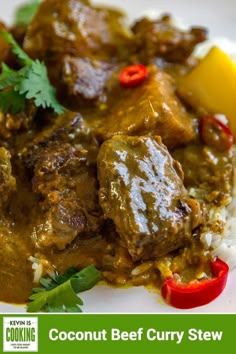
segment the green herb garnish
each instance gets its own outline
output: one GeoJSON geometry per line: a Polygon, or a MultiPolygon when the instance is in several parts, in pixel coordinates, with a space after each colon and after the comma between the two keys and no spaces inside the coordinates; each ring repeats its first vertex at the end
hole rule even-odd
{"type": "Polygon", "coordinates": [[[64,112],[64,107],[57,101],[55,88],[51,84],[48,78],[47,69],[44,63],[43,63],[38,60],[32,60],[21,48],[16,42],[11,34],[7,32],[0,32],[7,42],[11,44],[13,53],[17,56],[22,67],[21,69],[17,71],[10,68],[5,64],[2,64],[2,72],[0,75],[0,108],[2,112],[15,114],[24,110],[26,100],[32,99],[37,107],[48,108],[52,108],[56,114],[60,114],[64,112]]]}
{"type": "Polygon", "coordinates": [[[16,10],[14,18],[14,23],[17,25],[26,25],[26,27],[30,23],[37,11],[39,7],[41,1],[39,0],[31,0],[18,7],[16,10]]]}
{"type": "Polygon", "coordinates": [[[74,268],[70,268],[67,272],[62,275],[58,275],[53,278],[41,278],[40,281],[41,287],[33,289],[33,294],[29,298],[30,302],[27,304],[27,312],[37,312],[41,311],[50,312],[82,312],[81,307],[83,305],[83,301],[77,296],[77,293],[91,289],[101,278],[101,272],[97,270],[95,266],[91,265],[78,272],[74,268]]]}

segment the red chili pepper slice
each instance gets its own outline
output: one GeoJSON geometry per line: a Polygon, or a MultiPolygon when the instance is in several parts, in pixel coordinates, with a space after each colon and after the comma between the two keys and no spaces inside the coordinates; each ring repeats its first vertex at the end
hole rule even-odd
{"type": "Polygon", "coordinates": [[[229,150],[232,146],[234,141],[232,132],[231,131],[227,126],[213,116],[205,116],[201,119],[200,124],[200,136],[203,142],[204,143],[209,146],[214,147],[218,150],[220,151],[224,151],[229,150]]]}
{"type": "Polygon", "coordinates": [[[121,70],[121,72],[119,74],[119,80],[121,85],[127,88],[130,88],[135,87],[139,85],[146,79],[148,75],[148,71],[146,67],[144,65],[140,64],[134,64],[136,65],[132,65],[128,66],[121,70]]]}
{"type": "Polygon", "coordinates": [[[221,294],[224,289],[226,285],[229,269],[228,265],[224,262],[218,258],[213,262],[211,262],[211,268],[214,278],[207,280],[203,280],[201,281],[195,280],[187,284],[181,282],[177,280],[175,276],[170,278],[165,281],[161,289],[161,293],[166,302],[174,307],[181,309],[188,309],[193,308],[207,304],[212,301],[221,294]]]}

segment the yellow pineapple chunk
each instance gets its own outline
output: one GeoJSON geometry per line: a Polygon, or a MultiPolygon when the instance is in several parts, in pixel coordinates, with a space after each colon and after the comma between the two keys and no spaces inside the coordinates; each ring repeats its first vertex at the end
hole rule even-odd
{"type": "Polygon", "coordinates": [[[229,56],[217,47],[213,47],[207,55],[192,71],[179,80],[179,92],[181,96],[193,106],[197,110],[203,110],[207,113],[213,114],[220,113],[226,115],[229,121],[229,124],[235,139],[236,137],[236,65],[229,56]]]}

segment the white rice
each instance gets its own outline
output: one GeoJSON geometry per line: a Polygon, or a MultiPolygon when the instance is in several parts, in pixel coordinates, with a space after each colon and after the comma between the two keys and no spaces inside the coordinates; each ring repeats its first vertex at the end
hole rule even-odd
{"type": "Polygon", "coordinates": [[[43,266],[39,258],[33,257],[34,256],[30,256],[28,260],[32,263],[32,269],[34,273],[34,277],[33,281],[34,283],[38,283],[43,274],[43,266]]]}
{"type": "MultiPolygon", "coordinates": [[[[227,209],[222,211],[225,215],[225,227],[223,237],[220,235],[213,235],[211,244],[210,245],[213,249],[213,254],[219,257],[223,260],[229,265],[230,269],[236,268],[236,181],[234,176],[234,183],[233,198],[231,203],[227,209]]],[[[204,236],[207,237],[207,235],[204,236]]]]}
{"type": "Polygon", "coordinates": [[[32,263],[32,269],[34,273],[34,277],[33,282],[35,283],[39,283],[41,277],[48,275],[52,278],[55,276],[55,272],[53,266],[44,258],[40,257],[40,255],[34,255],[36,256],[31,256],[27,259],[32,263]]]}

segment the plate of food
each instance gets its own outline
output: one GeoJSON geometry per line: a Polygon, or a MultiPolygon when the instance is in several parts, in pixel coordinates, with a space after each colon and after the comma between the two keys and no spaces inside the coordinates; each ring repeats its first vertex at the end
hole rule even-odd
{"type": "Polygon", "coordinates": [[[15,1],[1,5],[0,40],[0,186],[1,193],[0,263],[0,309],[2,313],[70,312],[100,313],[236,313],[236,193],[235,189],[236,89],[236,61],[235,2],[229,0],[217,7],[215,1],[137,1],[40,0],[15,1]]]}

